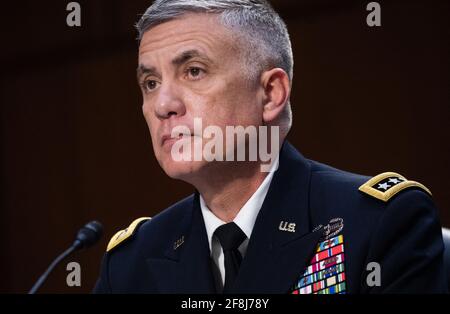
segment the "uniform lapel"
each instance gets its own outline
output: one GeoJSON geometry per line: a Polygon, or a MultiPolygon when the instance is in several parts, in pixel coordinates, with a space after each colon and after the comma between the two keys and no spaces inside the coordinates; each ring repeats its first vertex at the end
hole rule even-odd
{"type": "Polygon", "coordinates": [[[309,204],[310,165],[287,141],[283,146],[280,156],[280,165],[272,180],[269,190],[255,224],[246,255],[243,261],[233,289],[237,293],[287,293],[304,270],[307,265],[322,234],[322,229],[313,232],[310,225],[309,204]]]}
{"type": "Polygon", "coordinates": [[[163,258],[151,258],[146,261],[153,277],[156,281],[160,292],[165,293],[216,293],[210,258],[210,253],[205,226],[199,205],[199,198],[197,192],[193,199],[193,203],[191,208],[186,208],[186,213],[182,220],[173,224],[180,226],[179,230],[175,232],[172,243],[167,247],[163,258]]]}
{"type": "MultiPolygon", "coordinates": [[[[232,291],[236,293],[287,293],[304,271],[322,234],[322,228],[313,232],[310,224],[309,205],[310,164],[287,141],[283,146],[280,157],[280,165],[272,180],[269,190],[255,224],[245,258],[244,258],[232,291]],[[295,228],[286,228],[290,224],[295,224],[295,228]]],[[[158,292],[167,293],[216,293],[210,258],[210,253],[205,226],[200,208],[198,193],[196,193],[191,208],[186,208],[186,213],[180,222],[173,222],[177,226],[181,226],[173,233],[174,237],[161,258],[151,258],[147,259],[149,270],[158,288],[158,292]],[[177,248],[176,243],[181,244],[177,248]]]]}

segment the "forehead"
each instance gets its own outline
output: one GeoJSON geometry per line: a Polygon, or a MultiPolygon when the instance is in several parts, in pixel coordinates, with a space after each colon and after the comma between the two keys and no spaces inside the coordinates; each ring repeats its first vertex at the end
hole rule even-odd
{"type": "Polygon", "coordinates": [[[191,13],[158,25],[150,29],[143,35],[139,49],[139,58],[142,59],[147,56],[151,56],[157,53],[175,54],[182,49],[196,49],[208,54],[218,54],[229,53],[236,50],[235,43],[233,39],[231,31],[224,27],[220,22],[216,14],[207,14],[191,13]]]}

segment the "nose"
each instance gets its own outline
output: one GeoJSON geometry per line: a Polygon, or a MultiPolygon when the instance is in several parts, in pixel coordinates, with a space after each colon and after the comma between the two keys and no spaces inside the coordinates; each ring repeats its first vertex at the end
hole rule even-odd
{"type": "Polygon", "coordinates": [[[161,85],[156,101],[155,108],[155,113],[158,118],[162,120],[171,118],[173,116],[181,116],[185,114],[186,108],[182,100],[181,94],[177,88],[177,87],[172,84],[161,85]]]}

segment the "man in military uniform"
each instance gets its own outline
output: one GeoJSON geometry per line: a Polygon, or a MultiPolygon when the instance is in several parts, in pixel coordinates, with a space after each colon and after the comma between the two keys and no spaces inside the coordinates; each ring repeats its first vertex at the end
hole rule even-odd
{"type": "MultiPolygon", "coordinates": [[[[196,193],[166,209],[152,219],[143,217],[112,237],[107,249],[100,276],[94,291],[98,293],[291,293],[298,294],[321,293],[440,293],[448,290],[443,262],[443,242],[436,208],[426,187],[394,172],[387,172],[371,178],[345,172],[305,158],[285,139],[293,122],[289,100],[293,70],[292,49],[285,24],[265,0],[157,0],[146,12],[137,25],[140,35],[138,79],[143,93],[143,112],[150,130],[155,155],[162,168],[170,177],[188,182],[196,188],[196,193]],[[173,147],[181,142],[209,138],[193,127],[195,118],[201,118],[205,126],[218,126],[222,131],[228,126],[279,127],[279,145],[271,141],[271,148],[280,152],[268,172],[261,172],[262,160],[240,162],[174,159],[173,147]],[[184,124],[191,133],[174,136],[173,129],[184,124]]],[[[225,148],[234,152],[238,145],[225,148]]]]}

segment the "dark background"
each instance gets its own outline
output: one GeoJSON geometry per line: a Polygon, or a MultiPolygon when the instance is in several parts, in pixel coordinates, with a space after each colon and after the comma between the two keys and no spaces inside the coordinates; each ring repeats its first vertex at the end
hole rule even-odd
{"type": "MultiPolygon", "coordinates": [[[[66,25],[66,1],[17,1],[14,5],[2,4],[1,33],[1,171],[2,187],[0,219],[0,292],[25,293],[55,256],[69,245],[79,227],[93,218],[99,220],[105,225],[105,235],[95,248],[74,255],[69,261],[78,261],[82,268],[82,288],[66,287],[66,263],[58,268],[41,291],[63,293],[89,292],[95,283],[102,255],[110,237],[137,217],[153,215],[192,192],[191,186],[167,178],[154,159],[147,127],[141,113],[141,96],[136,83],[137,47],[133,25],[151,2],[115,0],[78,1],[82,9],[82,26],[71,28],[66,25]]],[[[292,37],[296,65],[292,100],[295,120],[289,139],[307,157],[350,171],[370,175],[386,171],[396,171],[429,187],[439,208],[443,225],[450,227],[449,139],[450,69],[450,1],[379,1],[382,7],[382,28],[369,28],[366,23],[368,1],[319,0],[297,1],[271,1],[287,23],[292,37]]]]}

